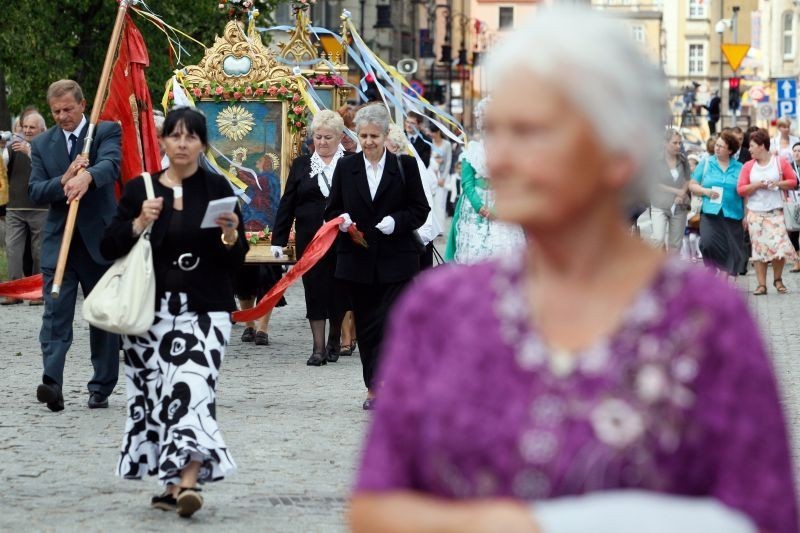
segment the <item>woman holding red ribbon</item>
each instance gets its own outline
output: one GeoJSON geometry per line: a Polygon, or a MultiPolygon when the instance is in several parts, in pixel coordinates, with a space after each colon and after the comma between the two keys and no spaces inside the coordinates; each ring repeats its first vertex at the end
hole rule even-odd
{"type": "Polygon", "coordinates": [[[385,147],[390,121],[389,113],[380,105],[368,105],[358,111],[354,122],[363,153],[343,157],[338,163],[333,175],[330,198],[325,213],[326,221],[342,216],[341,231],[346,232],[354,224],[363,234],[367,247],[357,244],[347,235],[340,236],[336,246],[337,259],[335,277],[345,282],[354,314],[364,379],[369,394],[362,407],[367,411],[373,408],[377,384],[374,379],[386,315],[399,294],[420,268],[420,254],[413,231],[424,224],[430,209],[424,191],[416,161],[409,156],[391,154],[385,147]]]}
{"type": "MultiPolygon", "coordinates": [[[[282,198],[280,202],[272,235],[272,253],[279,258],[288,242],[291,225],[295,224],[297,253],[298,258],[302,258],[304,252],[314,236],[323,224],[323,214],[331,189],[331,180],[338,161],[347,154],[341,144],[344,127],[344,122],[340,115],[330,110],[323,110],[315,116],[310,127],[314,149],[313,155],[301,155],[293,161],[282,198]]],[[[340,340],[342,319],[348,309],[347,296],[334,279],[335,259],[334,251],[330,251],[309,271],[302,276],[307,313],[313,339],[313,352],[307,362],[308,366],[320,366],[337,361],[341,352],[340,340]],[[327,344],[325,340],[326,319],[330,325],[327,344]]]]}

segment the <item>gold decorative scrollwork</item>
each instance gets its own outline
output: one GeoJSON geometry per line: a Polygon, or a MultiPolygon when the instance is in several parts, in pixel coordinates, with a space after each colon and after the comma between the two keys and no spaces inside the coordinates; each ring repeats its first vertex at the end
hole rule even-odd
{"type": "Polygon", "coordinates": [[[246,37],[240,22],[231,21],[226,24],[222,37],[216,37],[214,45],[206,50],[204,57],[197,65],[186,66],[184,78],[186,84],[201,86],[214,83],[219,84],[233,83],[237,84],[260,83],[292,76],[291,67],[277,61],[275,51],[263,45],[260,35],[254,30],[246,37]],[[226,61],[242,71],[239,73],[225,72],[226,61]]]}

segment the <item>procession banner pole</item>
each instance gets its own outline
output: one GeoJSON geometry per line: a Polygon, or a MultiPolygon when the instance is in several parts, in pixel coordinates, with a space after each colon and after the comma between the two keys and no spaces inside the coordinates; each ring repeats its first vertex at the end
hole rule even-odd
{"type": "MultiPolygon", "coordinates": [[[[125,20],[125,16],[129,5],[136,2],[136,0],[120,0],[117,14],[96,93],[92,110],[83,146],[82,155],[89,157],[95,129],[100,117],[109,83],[115,56],[119,45],[120,37],[125,20]]],[[[52,298],[58,298],[63,280],[71,242],[78,213],[79,201],[74,199],[70,204],[67,216],[66,223],[58,258],[51,293],[52,298]]]]}

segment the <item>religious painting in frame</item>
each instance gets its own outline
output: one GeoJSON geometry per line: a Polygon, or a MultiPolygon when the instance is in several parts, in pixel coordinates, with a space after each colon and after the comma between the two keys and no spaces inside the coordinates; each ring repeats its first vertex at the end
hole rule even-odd
{"type": "Polygon", "coordinates": [[[282,189],[282,176],[286,176],[285,159],[282,155],[282,146],[290,143],[284,117],[284,103],[280,101],[241,101],[219,102],[201,100],[196,106],[207,116],[209,143],[213,146],[217,162],[248,187],[243,191],[249,200],[241,204],[245,227],[249,231],[260,231],[266,227],[273,228],[282,189]]]}

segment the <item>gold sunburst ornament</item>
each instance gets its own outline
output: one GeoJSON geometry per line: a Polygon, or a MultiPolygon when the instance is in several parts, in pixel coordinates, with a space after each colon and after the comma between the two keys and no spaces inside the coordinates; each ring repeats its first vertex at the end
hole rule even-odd
{"type": "Polygon", "coordinates": [[[233,141],[238,141],[244,138],[253,128],[255,123],[253,114],[246,110],[243,106],[237,105],[230,105],[219,113],[216,120],[220,132],[227,138],[233,141]]]}

